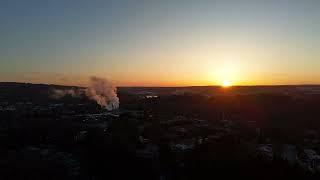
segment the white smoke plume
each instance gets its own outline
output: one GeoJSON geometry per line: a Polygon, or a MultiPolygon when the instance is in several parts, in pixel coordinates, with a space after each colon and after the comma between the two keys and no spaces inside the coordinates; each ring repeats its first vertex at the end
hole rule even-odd
{"type": "Polygon", "coordinates": [[[116,109],[119,108],[119,99],[117,96],[117,90],[110,82],[103,78],[93,77],[91,77],[90,80],[88,88],[85,91],[86,96],[91,99],[95,101],[101,106],[107,109],[108,110],[116,109]]]}
{"type": "Polygon", "coordinates": [[[103,78],[96,77],[92,77],[91,76],[88,84],[88,87],[84,89],[79,89],[75,90],[75,89],[68,90],[54,89],[50,95],[51,98],[58,99],[62,98],[67,95],[69,95],[73,97],[80,97],[84,95],[88,97],[89,99],[93,100],[102,107],[108,109],[106,110],[111,110],[119,108],[119,99],[117,95],[117,91],[116,87],[112,85],[109,81],[103,78]]]}

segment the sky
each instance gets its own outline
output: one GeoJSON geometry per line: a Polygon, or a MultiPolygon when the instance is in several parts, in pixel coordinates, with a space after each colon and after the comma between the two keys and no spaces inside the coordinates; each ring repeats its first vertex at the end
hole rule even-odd
{"type": "Polygon", "coordinates": [[[234,85],[268,85],[291,84],[320,84],[320,0],[170,0],[53,0],[49,1],[37,0],[1,0],[0,5],[0,81],[7,81],[75,85],[84,85],[89,76],[97,76],[107,78],[119,86],[182,86],[219,85],[227,81],[234,85]]]}

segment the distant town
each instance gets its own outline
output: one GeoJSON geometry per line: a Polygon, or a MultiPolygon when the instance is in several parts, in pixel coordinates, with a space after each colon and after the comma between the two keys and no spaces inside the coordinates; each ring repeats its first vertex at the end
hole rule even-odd
{"type": "Polygon", "coordinates": [[[68,94],[58,99],[51,97],[53,90],[82,89],[78,87],[17,83],[0,83],[0,139],[1,145],[0,176],[6,179],[128,179],[132,177],[140,179],[194,179],[212,177],[237,177],[256,178],[260,177],[271,178],[282,176],[288,178],[306,177],[317,178],[320,172],[320,126],[319,115],[320,86],[283,86],[231,87],[227,88],[217,87],[189,87],[173,88],[121,87],[116,90],[120,101],[120,107],[112,110],[107,110],[85,96],[74,97],[68,94]]]}

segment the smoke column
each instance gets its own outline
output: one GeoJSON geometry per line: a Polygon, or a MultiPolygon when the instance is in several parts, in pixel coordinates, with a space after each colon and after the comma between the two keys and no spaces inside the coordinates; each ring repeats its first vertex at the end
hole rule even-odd
{"type": "Polygon", "coordinates": [[[110,82],[103,78],[93,77],[90,78],[90,79],[88,88],[85,90],[85,94],[88,98],[93,100],[97,102],[100,106],[105,108],[108,110],[116,109],[119,108],[119,99],[117,96],[117,90],[110,82]]]}
{"type": "Polygon", "coordinates": [[[94,76],[89,79],[88,87],[84,89],[74,90],[75,89],[68,90],[54,89],[50,95],[51,98],[58,99],[65,97],[63,96],[69,95],[73,97],[81,97],[84,95],[88,97],[89,99],[93,100],[102,107],[108,110],[111,110],[119,108],[119,99],[117,96],[117,91],[116,87],[112,85],[109,81],[103,78],[95,77],[94,76]]]}

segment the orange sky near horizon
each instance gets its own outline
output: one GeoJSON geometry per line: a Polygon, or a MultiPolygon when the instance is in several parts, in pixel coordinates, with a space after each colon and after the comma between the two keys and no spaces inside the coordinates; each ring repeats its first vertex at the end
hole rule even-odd
{"type": "Polygon", "coordinates": [[[301,1],[297,0],[283,1],[215,0],[179,1],[175,0],[165,1],[81,1],[75,3],[59,0],[49,2],[44,1],[32,2],[22,1],[18,3],[7,1],[0,6],[0,24],[4,25],[0,28],[0,81],[9,81],[39,83],[71,85],[85,85],[91,75],[106,78],[113,82],[117,86],[200,86],[221,85],[226,81],[233,85],[265,85],[320,84],[320,1],[305,0],[301,1]]]}

